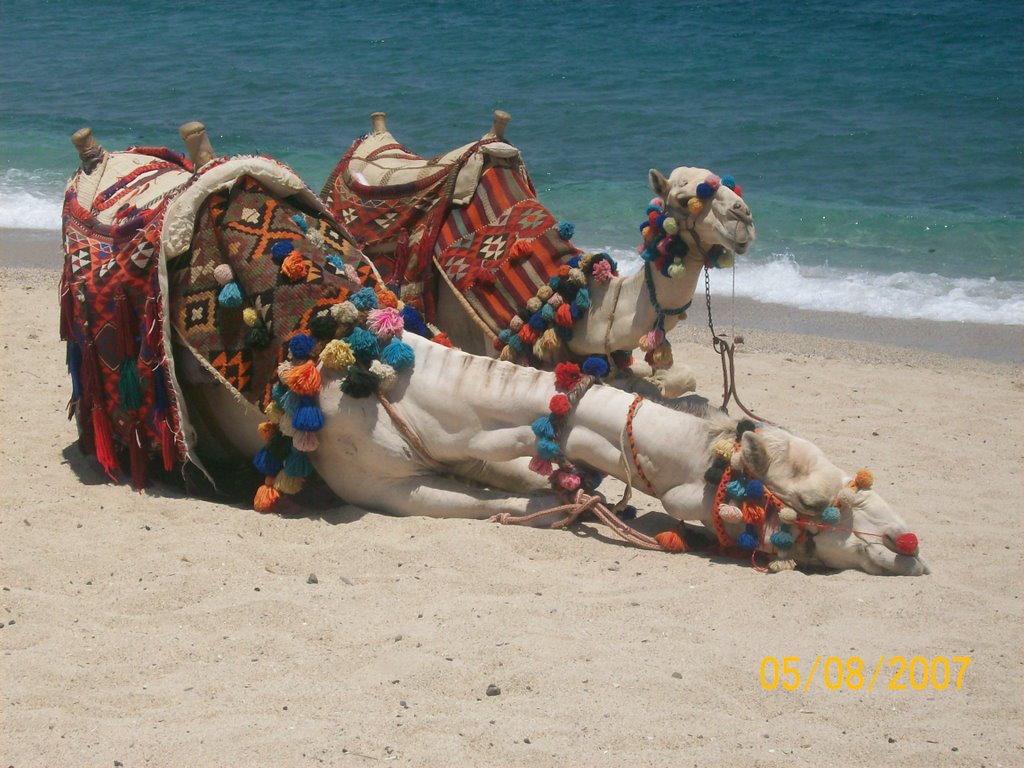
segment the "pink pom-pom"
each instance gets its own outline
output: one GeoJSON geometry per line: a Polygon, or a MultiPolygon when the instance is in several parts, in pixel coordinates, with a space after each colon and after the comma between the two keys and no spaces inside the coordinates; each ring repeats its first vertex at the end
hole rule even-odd
{"type": "Polygon", "coordinates": [[[563,489],[569,491],[575,491],[581,486],[581,478],[577,475],[569,472],[561,471],[558,476],[558,485],[563,489]]]}
{"type": "Polygon", "coordinates": [[[374,333],[380,340],[387,340],[394,336],[401,337],[404,326],[404,321],[397,309],[390,307],[385,307],[380,309],[373,309],[368,312],[367,319],[367,325],[370,331],[374,333]]]}
{"type": "Polygon", "coordinates": [[[658,253],[662,256],[667,256],[669,246],[671,241],[670,238],[664,238],[657,244],[657,249],[658,253]]]}
{"type": "Polygon", "coordinates": [[[315,432],[303,431],[296,431],[292,439],[292,446],[297,450],[306,453],[315,452],[319,446],[318,436],[315,432]]]}
{"type": "Polygon", "coordinates": [[[539,456],[535,456],[530,460],[529,467],[530,470],[545,477],[550,476],[553,470],[552,462],[539,456]]]}
{"type": "Polygon", "coordinates": [[[556,309],[561,306],[564,302],[563,298],[559,293],[555,293],[546,301],[549,305],[556,309]]]}
{"type": "Polygon", "coordinates": [[[719,176],[713,173],[706,176],[705,183],[714,190],[718,190],[721,185],[721,180],[719,176]]]}
{"type": "Polygon", "coordinates": [[[608,261],[603,259],[594,264],[592,271],[592,276],[595,282],[599,284],[603,284],[609,282],[612,276],[612,272],[611,267],[608,261]]]}
{"type": "Polygon", "coordinates": [[[649,205],[652,206],[657,206],[664,209],[664,200],[660,197],[655,197],[650,200],[649,205]]]}
{"type": "Polygon", "coordinates": [[[664,340],[665,336],[664,331],[659,328],[655,328],[640,339],[640,348],[647,352],[654,351],[664,340]]]}

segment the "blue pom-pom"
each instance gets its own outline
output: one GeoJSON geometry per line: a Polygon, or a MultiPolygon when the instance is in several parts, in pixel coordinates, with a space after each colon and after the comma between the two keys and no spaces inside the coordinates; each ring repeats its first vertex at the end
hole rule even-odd
{"type": "Polygon", "coordinates": [[[573,320],[578,320],[581,314],[579,306],[574,303],[570,305],[570,313],[573,320]]]}
{"type": "Polygon", "coordinates": [[[654,243],[650,243],[640,255],[645,261],[652,262],[656,261],[660,256],[654,243]]]}
{"type": "Polygon", "coordinates": [[[322,429],[324,422],[323,415],[315,399],[311,397],[305,396],[300,399],[300,403],[292,418],[295,429],[307,432],[316,432],[322,429]]]}
{"type": "Polygon", "coordinates": [[[575,228],[573,224],[569,222],[563,222],[559,224],[558,229],[560,237],[565,240],[569,240],[574,236],[575,228]]]}
{"type": "Polygon", "coordinates": [[[282,468],[282,462],[272,454],[267,447],[263,447],[256,455],[253,459],[253,463],[257,470],[263,475],[267,476],[276,475],[282,468]]]}
{"type": "Polygon", "coordinates": [[[308,224],[303,214],[296,214],[292,217],[292,221],[304,232],[308,232],[308,224]]]}
{"type": "Polygon", "coordinates": [[[544,438],[553,439],[556,435],[555,429],[550,416],[544,416],[537,419],[532,423],[531,427],[535,435],[539,438],[544,438]]]}
{"type": "Polygon", "coordinates": [[[537,441],[537,453],[542,459],[553,460],[559,458],[562,452],[560,446],[553,440],[546,438],[542,438],[537,441]]]}
{"type": "Polygon", "coordinates": [[[558,291],[561,285],[561,277],[555,276],[549,279],[548,284],[554,291],[558,291]]]}
{"type": "Polygon", "coordinates": [[[668,269],[673,264],[671,259],[665,258],[667,259],[663,259],[659,267],[659,271],[664,277],[669,277],[668,269]]]}
{"type": "Polygon", "coordinates": [[[354,327],[347,338],[347,341],[357,359],[364,363],[370,362],[380,356],[380,350],[377,337],[372,333],[360,327],[354,327]]]}
{"type": "Polygon", "coordinates": [[[577,268],[579,265],[582,257],[578,255],[573,257],[566,262],[570,268],[577,268]]]}
{"type": "Polygon", "coordinates": [[[721,184],[726,187],[730,189],[734,189],[736,185],[735,178],[731,175],[726,175],[721,177],[721,184]]]}
{"type": "Polygon", "coordinates": [[[545,304],[541,309],[540,313],[545,322],[545,326],[555,321],[556,310],[551,304],[545,304]]]}
{"type": "Polygon", "coordinates": [[[711,186],[704,182],[697,185],[696,192],[697,197],[701,200],[706,200],[714,197],[715,191],[711,186]]]}
{"type": "Polygon", "coordinates": [[[726,484],[726,494],[734,499],[741,500],[746,497],[746,485],[743,481],[737,480],[733,480],[726,484]]]}
{"type": "Polygon", "coordinates": [[[823,522],[827,524],[833,525],[839,522],[841,517],[841,512],[837,507],[829,506],[822,511],[821,516],[823,522]]]}
{"type": "Polygon", "coordinates": [[[331,266],[337,274],[344,274],[345,270],[345,266],[343,261],[337,254],[330,254],[326,256],[326,260],[331,266]]]}
{"type": "Polygon", "coordinates": [[[302,361],[308,358],[316,345],[316,341],[311,335],[302,333],[294,336],[289,340],[289,350],[294,360],[302,361]]]}
{"type": "Polygon", "coordinates": [[[655,204],[649,204],[646,209],[646,213],[649,214],[653,212],[662,212],[662,207],[655,204]]]}
{"type": "Polygon", "coordinates": [[[372,288],[364,287],[351,296],[350,300],[357,309],[363,311],[378,308],[378,300],[376,295],[372,288]]]}
{"type": "Polygon", "coordinates": [[[275,242],[271,249],[271,258],[276,265],[281,265],[285,259],[294,249],[294,245],[292,241],[288,240],[280,240],[275,242]]]}
{"type": "Polygon", "coordinates": [[[585,288],[580,288],[575,299],[575,303],[578,308],[582,310],[590,308],[590,297],[589,290],[585,288]]]}
{"type": "Polygon", "coordinates": [[[740,548],[748,550],[753,550],[757,548],[758,544],[758,539],[753,530],[753,526],[747,525],[745,530],[737,537],[737,544],[740,548]]]}
{"type": "MultiPolygon", "coordinates": [[[[543,310],[549,306],[545,304],[545,307],[540,311],[533,313],[528,320],[528,325],[533,329],[537,331],[542,331],[547,327],[548,323],[543,314],[543,310]]],[[[555,315],[552,314],[552,320],[555,315]]]]}
{"type": "Polygon", "coordinates": [[[765,488],[763,482],[755,479],[748,482],[745,489],[747,498],[755,501],[761,499],[765,492],[765,488]]]}
{"type": "Polygon", "coordinates": [[[409,345],[397,339],[392,339],[389,343],[380,353],[381,362],[392,367],[395,371],[400,372],[412,367],[415,361],[415,354],[413,348],[409,345]]]}
{"type": "Polygon", "coordinates": [[[308,477],[312,473],[313,468],[306,454],[292,448],[284,462],[283,469],[286,474],[293,477],[304,478],[308,477]]]}
{"type": "Polygon", "coordinates": [[[601,378],[607,375],[609,371],[609,367],[606,360],[600,356],[595,355],[589,357],[583,362],[582,369],[583,373],[594,377],[601,378]]]}
{"type": "Polygon", "coordinates": [[[242,306],[243,301],[241,292],[237,283],[232,281],[223,286],[218,296],[218,303],[227,308],[236,309],[242,306]]]}
{"type": "Polygon", "coordinates": [[[664,223],[667,217],[667,214],[661,214],[655,218],[655,225],[664,232],[664,223]]]}
{"type": "Polygon", "coordinates": [[[522,353],[524,350],[524,345],[522,341],[519,336],[514,334],[510,338],[507,343],[512,350],[517,353],[522,353]]]}
{"type": "Polygon", "coordinates": [[[400,312],[400,316],[403,318],[405,330],[415,334],[429,338],[433,335],[430,331],[419,312],[413,307],[406,304],[400,312]]]}
{"type": "Polygon", "coordinates": [[[783,550],[792,548],[795,542],[792,535],[785,531],[780,530],[771,535],[770,540],[773,546],[777,549],[783,550]]]}
{"type": "Polygon", "coordinates": [[[279,381],[273,385],[271,392],[271,396],[274,400],[279,402],[281,397],[287,392],[290,391],[286,385],[283,382],[279,381]]]}
{"type": "Polygon", "coordinates": [[[510,329],[504,329],[499,332],[498,337],[504,343],[508,344],[513,334],[510,329]]]}

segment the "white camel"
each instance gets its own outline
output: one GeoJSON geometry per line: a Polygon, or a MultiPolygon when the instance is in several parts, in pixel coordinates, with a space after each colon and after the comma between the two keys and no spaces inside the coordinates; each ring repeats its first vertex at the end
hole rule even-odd
{"type": "MultiPolygon", "coordinates": [[[[535,490],[538,482],[524,477],[525,462],[547,474],[537,454],[547,433],[563,488],[576,488],[564,479],[601,471],[630,485],[638,476],[674,519],[703,522],[724,542],[781,555],[780,561],[889,574],[917,575],[929,572],[905,523],[871,488],[870,477],[838,470],[815,446],[778,428],[738,423],[715,411],[699,415],[673,410],[606,386],[591,386],[572,364],[552,373],[467,354],[393,328],[411,356],[402,367],[360,362],[338,365],[338,349],[353,349],[362,314],[349,314],[328,343],[300,333],[312,346],[276,341],[290,356],[275,370],[282,387],[317,405],[317,425],[302,426],[297,411],[280,410],[276,393],[264,412],[251,402],[261,400],[230,385],[224,369],[194,349],[186,324],[206,324],[205,310],[173,305],[179,295],[168,289],[177,271],[192,268],[248,295],[246,264],[234,263],[233,284],[217,276],[238,254],[220,245],[228,235],[224,202],[206,203],[211,195],[244,187],[243,223],[259,221],[261,209],[290,222],[316,201],[297,177],[282,165],[262,158],[243,157],[211,163],[212,154],[199,141],[194,178],[175,168],[163,173],[162,191],[147,200],[163,218],[159,243],[162,298],[172,304],[164,308],[162,342],[174,354],[145,363],[144,375],[166,367],[181,413],[179,428],[186,460],[200,462],[204,449],[252,454],[262,450],[268,434],[282,433],[299,450],[332,490],[351,503],[388,514],[493,519],[508,523],[562,506],[567,494],[535,490]],[[361,396],[350,386],[356,377],[373,381],[377,396],[361,396]],[[754,531],[758,541],[743,542],[754,531]]],[[[114,189],[126,170],[139,169],[138,154],[105,153],[100,163],[95,145],[82,151],[84,169],[69,185],[81,213],[114,189]]],[[[317,271],[279,278],[289,285],[303,286],[308,275],[325,276],[324,287],[343,285],[325,279],[331,256],[318,235],[301,240],[302,253],[317,271]]],[[[80,264],[65,271],[64,295],[85,294],[91,288],[80,280],[82,253],[68,251],[80,264]]],[[[99,456],[103,397],[94,387],[90,407],[99,456]]],[[[265,486],[285,489],[287,468],[265,486]]],[[[533,518],[535,524],[558,522],[556,512],[533,518]]],[[[576,492],[576,507],[587,505],[587,494],[576,492]]],[[[199,308],[201,293],[187,293],[199,308]]],[[[127,423],[143,413],[129,409],[127,423]]],[[[142,444],[144,433],[127,432],[142,444]]],[[[230,315],[218,327],[230,328],[230,315]]]]}
{"type": "MultiPolygon", "coordinates": [[[[666,179],[658,170],[650,169],[649,182],[671,223],[658,231],[667,242],[678,238],[685,253],[673,260],[670,254],[663,270],[646,261],[639,272],[605,281],[588,279],[589,306],[581,315],[564,347],[551,355],[534,346],[533,360],[548,368],[568,356],[579,359],[592,355],[607,355],[617,350],[642,350],[629,369],[633,376],[653,382],[666,398],[694,390],[696,380],[688,367],[673,360],[670,346],[660,339],[682,319],[692,300],[704,265],[730,266],[735,256],[747,253],[756,236],[751,211],[739,194],[705,168],[679,167],[666,179]]],[[[416,180],[440,174],[447,168],[454,174],[453,211],[470,203],[482,173],[492,166],[511,167],[528,179],[517,149],[502,140],[510,116],[498,111],[491,131],[482,140],[428,161],[410,154],[387,130],[384,113],[374,113],[372,133],[357,143],[339,164],[321,193],[329,208],[353,229],[356,238],[367,242],[367,254],[377,263],[393,259],[399,230],[406,221],[400,211],[374,218],[366,213],[384,204],[390,194],[398,200],[416,180]]],[[[434,266],[441,275],[435,322],[463,351],[495,356],[495,337],[503,329],[490,326],[478,304],[463,296],[453,281],[444,277],[441,265],[434,266]]],[[[415,249],[423,233],[415,230],[408,246],[415,249]]],[[[493,210],[495,222],[501,221],[502,209],[493,210]]],[[[420,282],[414,282],[415,291],[424,289],[420,282]]]]}

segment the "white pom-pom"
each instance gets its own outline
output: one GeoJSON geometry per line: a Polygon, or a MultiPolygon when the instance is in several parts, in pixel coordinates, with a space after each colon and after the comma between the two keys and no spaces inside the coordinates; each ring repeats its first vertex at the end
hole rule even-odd
{"type": "Polygon", "coordinates": [[[233,272],[231,266],[227,264],[219,264],[213,271],[214,278],[215,278],[219,285],[223,286],[232,281],[234,278],[233,272]]]}
{"type": "Polygon", "coordinates": [[[733,454],[730,460],[730,465],[733,470],[738,472],[742,470],[742,450],[736,450],[733,454]]]}
{"type": "Polygon", "coordinates": [[[586,285],[586,274],[580,269],[576,268],[572,268],[569,270],[568,281],[572,284],[578,286],[582,286],[586,285]]]}
{"type": "Polygon", "coordinates": [[[369,367],[369,371],[377,376],[380,380],[379,386],[381,390],[386,392],[392,389],[397,379],[397,375],[395,369],[391,366],[383,363],[379,360],[374,360],[369,367]]]}
{"type": "Polygon", "coordinates": [[[728,523],[738,523],[743,521],[743,513],[741,509],[733,505],[726,504],[722,504],[719,509],[719,515],[722,521],[728,523]]]}
{"type": "Polygon", "coordinates": [[[287,374],[292,370],[294,366],[292,362],[288,361],[283,361],[278,365],[277,370],[278,376],[283,382],[285,379],[287,374]]]}
{"type": "Polygon", "coordinates": [[[354,323],[358,319],[359,311],[351,301],[345,301],[331,306],[331,312],[332,318],[339,323],[346,324],[354,323]]]}
{"type": "Polygon", "coordinates": [[[779,512],[779,518],[781,522],[792,524],[798,519],[798,513],[793,509],[789,507],[783,507],[779,512]]]}
{"type": "Polygon", "coordinates": [[[281,416],[278,427],[282,434],[290,437],[295,435],[296,431],[293,424],[292,417],[285,411],[281,416]]]}

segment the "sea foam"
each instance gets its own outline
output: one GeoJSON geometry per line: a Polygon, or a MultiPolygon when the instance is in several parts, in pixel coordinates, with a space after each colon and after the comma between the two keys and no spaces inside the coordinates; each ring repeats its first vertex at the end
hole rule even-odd
{"type": "MultiPolygon", "coordinates": [[[[806,310],[845,312],[877,317],[1015,325],[1024,325],[1024,282],[976,278],[954,278],[910,271],[885,274],[828,267],[800,265],[792,253],[772,254],[769,259],[753,260],[738,259],[734,278],[729,270],[715,270],[711,276],[712,295],[732,294],[734,284],[736,295],[767,303],[774,303],[806,310]]],[[[635,252],[614,248],[606,250],[618,261],[621,273],[628,274],[638,271],[643,263],[635,252]]]]}

